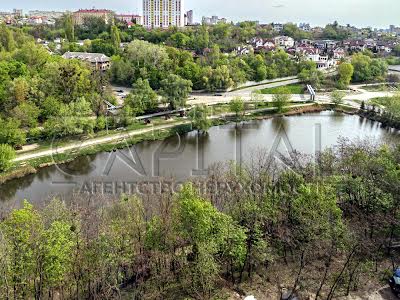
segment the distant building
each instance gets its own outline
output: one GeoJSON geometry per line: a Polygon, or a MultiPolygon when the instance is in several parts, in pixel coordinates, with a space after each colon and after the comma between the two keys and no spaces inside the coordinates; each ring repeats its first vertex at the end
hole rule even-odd
{"type": "Polygon", "coordinates": [[[23,10],[21,9],[13,9],[13,15],[15,18],[19,18],[23,17],[23,10]]]}
{"type": "Polygon", "coordinates": [[[44,23],[44,18],[39,16],[33,16],[28,19],[28,23],[34,25],[39,25],[44,23]]]}
{"type": "Polygon", "coordinates": [[[339,48],[334,49],[333,52],[333,58],[337,60],[341,60],[341,59],[345,58],[346,55],[346,51],[342,48],[339,47],[339,48]]]}
{"type": "Polygon", "coordinates": [[[274,31],[279,32],[283,31],[284,27],[285,26],[281,23],[272,23],[272,27],[274,31]]]}
{"type": "Polygon", "coordinates": [[[304,31],[309,32],[311,31],[311,27],[309,23],[300,23],[299,25],[299,29],[300,29],[304,31]]]}
{"type": "Polygon", "coordinates": [[[81,25],[84,23],[84,19],[88,17],[95,17],[100,18],[104,20],[106,24],[109,24],[112,20],[114,13],[113,11],[104,9],[81,9],[73,13],[73,17],[75,25],[81,25]]]}
{"type": "Polygon", "coordinates": [[[210,17],[203,17],[202,19],[202,23],[206,25],[216,25],[222,23],[227,23],[227,19],[225,18],[220,18],[217,16],[214,16],[210,17]]]}
{"type": "Polygon", "coordinates": [[[186,20],[185,24],[191,26],[189,25],[193,25],[194,23],[194,15],[193,10],[189,10],[191,11],[187,11],[185,15],[186,19],[186,20]]]}
{"type": "Polygon", "coordinates": [[[128,25],[132,23],[135,24],[139,25],[143,25],[142,16],[137,15],[133,14],[118,14],[115,16],[117,20],[127,23],[128,25]]]}
{"type": "Polygon", "coordinates": [[[294,47],[295,43],[294,39],[290,37],[286,36],[279,36],[274,38],[275,45],[278,47],[285,48],[289,48],[294,47]]]}
{"type": "Polygon", "coordinates": [[[148,28],[167,28],[172,26],[181,27],[185,26],[184,13],[184,0],[143,0],[143,25],[148,28]]]}
{"type": "Polygon", "coordinates": [[[62,57],[66,59],[76,59],[90,63],[94,69],[102,71],[108,70],[111,66],[111,62],[110,58],[103,54],[99,53],[74,52],[66,52],[62,57]]]}
{"type": "Polygon", "coordinates": [[[23,16],[23,11],[19,9],[13,9],[13,11],[12,12],[4,11],[0,12],[0,21],[1,21],[7,24],[12,24],[17,22],[17,19],[21,19],[23,16]]]}
{"type": "Polygon", "coordinates": [[[29,17],[44,17],[48,19],[56,19],[61,18],[64,14],[64,12],[60,11],[47,11],[33,10],[28,12],[29,17]]]}

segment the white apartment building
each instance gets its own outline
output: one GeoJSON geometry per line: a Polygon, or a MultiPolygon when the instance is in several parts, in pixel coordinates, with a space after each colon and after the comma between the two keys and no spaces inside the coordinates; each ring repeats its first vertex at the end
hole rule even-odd
{"type": "Polygon", "coordinates": [[[151,28],[167,28],[171,26],[181,27],[185,26],[185,19],[184,0],[143,0],[143,23],[144,27],[151,28]]]}

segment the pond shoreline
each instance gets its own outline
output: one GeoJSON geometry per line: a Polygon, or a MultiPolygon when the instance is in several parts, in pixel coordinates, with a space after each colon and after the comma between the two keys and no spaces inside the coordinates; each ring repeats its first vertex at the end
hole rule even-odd
{"type": "MultiPolygon", "coordinates": [[[[96,145],[77,151],[71,151],[71,153],[65,153],[47,156],[22,162],[22,165],[4,174],[0,175],[0,185],[12,180],[19,179],[36,173],[41,169],[58,164],[66,164],[82,156],[93,155],[102,152],[110,152],[119,149],[123,149],[142,142],[149,141],[163,140],[175,135],[187,133],[193,131],[191,124],[181,124],[167,129],[161,129],[151,133],[144,133],[130,138],[122,142],[119,141],[96,145]]],[[[262,120],[283,116],[290,116],[301,115],[307,113],[317,113],[325,111],[334,111],[351,115],[359,114],[360,116],[364,117],[357,109],[345,106],[338,107],[328,104],[315,104],[310,106],[300,107],[292,107],[287,112],[281,113],[250,113],[241,121],[262,120]]],[[[219,119],[213,121],[212,126],[218,126],[228,124],[234,122],[234,119],[219,119]]]]}

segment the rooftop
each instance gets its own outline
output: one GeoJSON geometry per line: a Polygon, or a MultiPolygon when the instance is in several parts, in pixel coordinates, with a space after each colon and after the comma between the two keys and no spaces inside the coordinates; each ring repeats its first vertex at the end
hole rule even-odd
{"type": "Polygon", "coordinates": [[[95,53],[77,52],[66,52],[62,57],[66,59],[77,59],[87,61],[93,63],[103,63],[111,61],[109,60],[111,59],[107,56],[103,54],[99,53],[95,53]]]}
{"type": "Polygon", "coordinates": [[[112,13],[112,11],[107,9],[79,9],[76,13],[112,13]]]}

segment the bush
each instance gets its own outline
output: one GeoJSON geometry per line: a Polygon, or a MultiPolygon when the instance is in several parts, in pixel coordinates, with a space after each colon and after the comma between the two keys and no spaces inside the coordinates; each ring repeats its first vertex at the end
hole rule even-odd
{"type": "Polygon", "coordinates": [[[13,164],[13,160],[16,156],[15,150],[9,145],[5,144],[0,144],[0,172],[2,172],[6,171],[11,168],[13,164]]]}
{"type": "Polygon", "coordinates": [[[43,137],[43,133],[41,129],[36,127],[31,129],[30,129],[28,133],[28,138],[32,140],[39,140],[43,137]]]}

